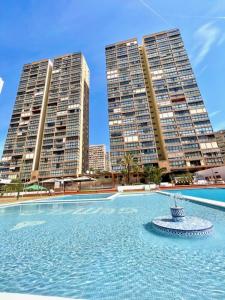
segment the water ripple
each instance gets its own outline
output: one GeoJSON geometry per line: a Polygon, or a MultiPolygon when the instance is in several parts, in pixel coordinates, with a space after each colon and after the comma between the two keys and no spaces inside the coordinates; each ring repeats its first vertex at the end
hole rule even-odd
{"type": "Polygon", "coordinates": [[[50,214],[50,208],[41,214],[42,226],[22,226],[20,230],[9,231],[14,226],[31,222],[40,222],[40,215],[19,215],[17,210],[0,218],[0,290],[3,291],[88,299],[103,299],[107,300],[116,299],[147,299],[191,299],[225,299],[225,288],[224,284],[225,272],[225,236],[224,232],[225,224],[224,212],[216,211],[206,207],[188,204],[188,210],[190,214],[206,218],[215,224],[215,235],[208,239],[189,241],[159,236],[145,230],[142,224],[146,224],[155,216],[165,214],[169,207],[165,197],[160,195],[150,195],[152,196],[128,197],[124,197],[109,203],[91,204],[87,207],[89,212],[97,211],[99,204],[107,212],[118,212],[111,214],[71,214],[80,207],[68,206],[68,214],[62,209],[55,214],[50,214]],[[132,209],[133,213],[122,214],[120,209],[126,207],[132,209]]]}

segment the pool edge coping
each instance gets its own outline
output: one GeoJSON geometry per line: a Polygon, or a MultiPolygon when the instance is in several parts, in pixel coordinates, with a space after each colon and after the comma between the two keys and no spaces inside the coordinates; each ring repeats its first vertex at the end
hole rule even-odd
{"type": "MultiPolygon", "coordinates": [[[[224,209],[225,211],[225,203],[214,200],[212,200],[204,198],[190,196],[184,195],[182,195],[183,198],[189,200],[193,202],[193,203],[196,202],[199,204],[208,205],[215,207],[213,208],[224,209]]],[[[172,193],[172,189],[171,192],[160,191],[156,191],[157,193],[162,194],[168,196],[170,196],[172,193]]]]}
{"type": "MultiPolygon", "coordinates": [[[[40,198],[31,200],[14,202],[12,203],[0,203],[0,208],[5,208],[13,206],[23,205],[35,203],[34,204],[48,204],[71,203],[80,203],[95,202],[100,201],[98,202],[105,201],[112,201],[119,196],[120,196],[121,193],[117,192],[112,195],[106,198],[90,199],[78,199],[74,201],[59,200],[56,198],[63,197],[61,196],[52,197],[51,199],[45,198],[47,199],[44,199],[40,198]]],[[[100,194],[107,194],[105,193],[97,193],[100,194]]],[[[68,196],[72,196],[70,195],[65,195],[68,196]]]]}

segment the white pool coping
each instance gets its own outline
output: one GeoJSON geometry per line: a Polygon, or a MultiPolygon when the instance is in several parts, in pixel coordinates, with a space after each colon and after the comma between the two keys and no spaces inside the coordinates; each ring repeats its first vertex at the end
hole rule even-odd
{"type": "Polygon", "coordinates": [[[115,193],[109,197],[105,198],[108,200],[108,199],[112,200],[117,197],[121,195],[121,193],[119,192],[117,192],[115,193]]]}
{"type": "Polygon", "coordinates": [[[119,195],[121,197],[125,197],[129,196],[130,197],[143,196],[147,196],[152,194],[156,192],[154,191],[144,191],[140,192],[136,193],[138,192],[124,192],[119,195]]]}
{"type": "MultiPolygon", "coordinates": [[[[26,294],[10,293],[0,293],[0,299],[3,300],[71,300],[71,298],[56,297],[50,296],[42,296],[26,294]]],[[[76,298],[73,300],[84,300],[86,299],[76,298]]]]}
{"type": "MultiPolygon", "coordinates": [[[[225,202],[215,201],[217,200],[212,200],[204,198],[194,197],[192,196],[182,195],[183,198],[189,200],[194,201],[199,203],[208,204],[212,206],[223,208],[225,209],[225,202]]],[[[162,194],[164,195],[169,196],[172,194],[172,189],[171,192],[159,191],[156,192],[162,194]]]]}
{"type": "MultiPolygon", "coordinates": [[[[62,197],[62,196],[63,195],[50,198],[45,198],[33,199],[25,201],[21,201],[10,203],[0,203],[0,208],[4,208],[8,207],[21,205],[38,204],[53,204],[66,203],[64,204],[73,203],[80,203],[95,202],[99,202],[113,200],[117,197],[121,195],[121,193],[117,192],[112,195],[106,198],[95,198],[97,199],[85,198],[79,199],[72,201],[74,200],[68,200],[68,201],[64,199],[60,200],[61,199],[56,199],[62,197]]],[[[108,193],[96,193],[99,195],[105,195],[108,193]]],[[[70,195],[64,195],[67,196],[72,196],[70,195]]],[[[87,194],[90,195],[92,194],[87,194]]]]}

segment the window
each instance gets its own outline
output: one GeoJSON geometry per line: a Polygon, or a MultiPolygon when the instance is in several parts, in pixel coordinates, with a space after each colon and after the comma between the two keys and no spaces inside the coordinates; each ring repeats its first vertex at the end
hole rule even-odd
{"type": "Polygon", "coordinates": [[[218,148],[218,146],[216,142],[211,142],[213,143],[200,143],[200,147],[201,149],[205,149],[218,148]]]}
{"type": "Polygon", "coordinates": [[[204,108],[199,108],[195,109],[191,109],[190,112],[192,114],[205,113],[206,111],[206,109],[204,108]]]}
{"type": "Polygon", "coordinates": [[[129,137],[124,137],[124,142],[129,143],[130,142],[134,142],[138,141],[138,136],[127,136],[129,137]]]}
{"type": "Polygon", "coordinates": [[[169,113],[164,113],[160,114],[160,119],[173,117],[173,112],[167,112],[169,113]]]}

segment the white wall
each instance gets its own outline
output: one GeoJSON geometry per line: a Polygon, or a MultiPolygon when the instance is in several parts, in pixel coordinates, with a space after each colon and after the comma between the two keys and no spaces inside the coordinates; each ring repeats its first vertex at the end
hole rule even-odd
{"type": "Polygon", "coordinates": [[[210,177],[212,178],[218,176],[219,174],[224,182],[225,180],[225,166],[223,166],[219,167],[211,168],[209,169],[196,172],[196,175],[200,175],[200,176],[205,178],[206,177],[210,177]]]}

